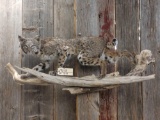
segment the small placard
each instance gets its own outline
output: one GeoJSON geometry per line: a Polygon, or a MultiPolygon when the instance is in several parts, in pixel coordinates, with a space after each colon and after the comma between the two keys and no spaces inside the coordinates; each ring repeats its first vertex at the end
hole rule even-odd
{"type": "Polygon", "coordinates": [[[58,68],[57,75],[66,76],[73,76],[73,68],[58,68]]]}

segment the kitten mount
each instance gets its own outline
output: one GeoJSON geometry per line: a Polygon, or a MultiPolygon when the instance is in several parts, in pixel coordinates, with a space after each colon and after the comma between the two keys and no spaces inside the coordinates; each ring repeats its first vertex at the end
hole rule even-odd
{"type": "Polygon", "coordinates": [[[155,74],[150,75],[146,76],[141,76],[143,72],[147,69],[147,66],[151,63],[155,63],[155,59],[153,57],[152,59],[152,54],[150,50],[143,50],[139,55],[135,55],[135,59],[136,63],[135,67],[126,75],[124,76],[120,76],[118,72],[111,73],[106,75],[105,77],[100,80],[95,76],[94,75],[82,77],[71,77],[55,76],[51,76],[51,75],[35,71],[35,70],[27,68],[25,68],[15,67],[24,72],[27,72],[37,77],[22,79],[20,74],[18,74],[18,73],[10,63],[7,64],[6,67],[13,77],[13,80],[18,83],[22,84],[39,85],[46,85],[57,84],[66,86],[62,89],[68,91],[72,94],[80,94],[88,92],[93,92],[102,91],[108,89],[110,89],[116,87],[120,85],[132,83],[145,81],[155,79],[155,74]]]}

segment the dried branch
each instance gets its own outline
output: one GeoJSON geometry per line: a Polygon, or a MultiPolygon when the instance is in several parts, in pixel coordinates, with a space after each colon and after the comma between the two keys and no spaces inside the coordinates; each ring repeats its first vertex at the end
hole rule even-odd
{"type": "Polygon", "coordinates": [[[49,83],[48,83],[37,78],[38,77],[32,78],[23,79],[22,80],[21,75],[18,74],[18,73],[9,62],[6,66],[6,67],[13,77],[13,81],[14,80],[19,83],[22,84],[38,85],[49,85],[49,83]]]}
{"type": "Polygon", "coordinates": [[[151,58],[152,54],[150,50],[143,50],[140,54],[135,56],[137,63],[134,69],[129,72],[126,76],[118,76],[120,75],[116,72],[109,74],[105,75],[107,76],[101,79],[102,80],[97,79],[97,77],[93,75],[91,76],[87,76],[79,78],[80,77],[68,77],[56,76],[52,76],[48,74],[38,72],[32,69],[26,68],[22,68],[16,67],[19,69],[24,72],[27,72],[37,77],[29,78],[22,79],[21,77],[18,73],[9,62],[6,67],[8,70],[12,75],[14,80],[19,83],[23,84],[40,85],[45,85],[58,84],[66,86],[68,88],[63,88],[63,90],[67,90],[72,94],[79,94],[89,92],[94,92],[101,91],[115,87],[120,85],[123,84],[125,84],[139,82],[154,79],[155,77],[155,75],[143,76],[138,76],[143,72],[145,71],[148,64],[156,62],[154,58],[151,58]]]}
{"type": "Polygon", "coordinates": [[[7,68],[12,75],[14,80],[20,83],[24,83],[24,84],[28,83],[29,84],[46,85],[46,83],[51,84],[58,84],[71,87],[104,87],[110,85],[116,85],[132,83],[144,81],[152,79],[154,79],[154,75],[144,76],[140,77],[140,76],[129,76],[111,77],[106,77],[100,80],[98,79],[93,75],[89,77],[80,77],[82,78],[74,77],[69,77],[53,76],[43,73],[38,72],[34,70],[27,68],[22,68],[16,67],[19,69],[24,72],[27,72],[36,76],[37,77],[33,78],[22,79],[15,69],[10,65],[12,64],[7,64],[7,68]],[[38,78],[40,79],[37,79],[38,78]]]}

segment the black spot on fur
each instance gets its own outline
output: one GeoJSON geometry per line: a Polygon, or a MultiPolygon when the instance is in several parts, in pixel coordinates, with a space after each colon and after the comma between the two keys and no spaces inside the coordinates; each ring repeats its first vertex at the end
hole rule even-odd
{"type": "Polygon", "coordinates": [[[38,71],[38,68],[34,69],[37,71],[38,71]]]}
{"type": "Polygon", "coordinates": [[[94,64],[96,65],[100,62],[98,61],[94,64]]]}
{"type": "Polygon", "coordinates": [[[89,61],[91,62],[88,62],[88,64],[93,64],[93,61],[89,61]]]}
{"type": "Polygon", "coordinates": [[[77,58],[80,59],[81,59],[81,57],[77,58]]]}

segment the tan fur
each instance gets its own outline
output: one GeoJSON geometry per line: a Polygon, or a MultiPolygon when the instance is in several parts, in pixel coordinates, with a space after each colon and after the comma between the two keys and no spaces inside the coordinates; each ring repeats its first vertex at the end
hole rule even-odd
{"type": "Polygon", "coordinates": [[[118,61],[118,60],[122,55],[122,53],[120,53],[114,50],[115,45],[116,43],[115,39],[111,42],[107,42],[101,37],[80,37],[73,39],[68,39],[52,38],[48,38],[44,40],[39,41],[40,40],[36,38],[31,39],[27,39],[20,36],[19,37],[19,38],[21,45],[22,50],[24,50],[23,48],[27,46],[28,50],[27,48],[25,52],[26,53],[32,52],[30,53],[35,54],[40,57],[42,61],[41,65],[38,65],[33,68],[33,69],[43,71],[42,68],[47,69],[50,63],[51,61],[52,63],[54,59],[58,59],[58,67],[63,67],[66,61],[69,57],[76,56],[80,64],[84,66],[100,66],[101,70],[101,75],[99,76],[105,76],[107,63],[114,63],[118,61]],[[34,45],[35,49],[31,49],[34,45]],[[39,42],[31,42],[33,41],[37,41],[39,42]],[[38,54],[37,52],[38,50],[38,54]]]}

